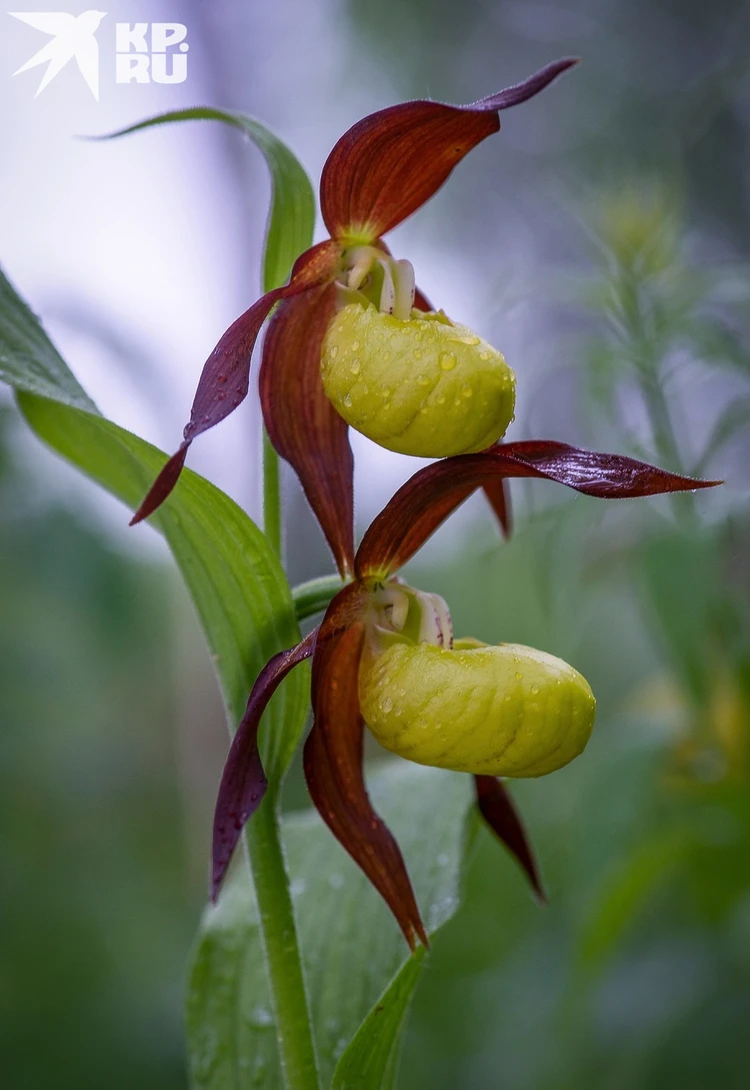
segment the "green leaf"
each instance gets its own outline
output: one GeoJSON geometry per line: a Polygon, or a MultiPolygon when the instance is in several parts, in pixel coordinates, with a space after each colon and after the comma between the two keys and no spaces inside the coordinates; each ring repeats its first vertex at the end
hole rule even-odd
{"type": "Polygon", "coordinates": [[[306,173],[288,147],[258,121],[242,113],[206,107],[195,107],[188,109],[166,112],[98,139],[109,139],[143,130],[160,124],[192,120],[217,120],[239,129],[252,140],[263,154],[271,174],[272,186],[272,197],[267,229],[263,276],[264,292],[287,282],[294,260],[311,245],[315,218],[315,204],[312,186],[306,173]]]}
{"type": "Polygon", "coordinates": [[[65,404],[96,413],[96,408],[75,378],[45,333],[38,319],[18,295],[0,268],[0,378],[18,390],[53,398],[65,404]]]}
{"type": "Polygon", "coordinates": [[[395,1083],[398,1066],[398,1047],[410,1003],[420,977],[425,950],[420,947],[406,962],[364,1020],[336,1066],[331,1090],[358,1090],[362,1087],[369,1087],[373,1090],[391,1090],[395,1083]]]}
{"type": "MultiPolygon", "coordinates": [[[[424,951],[411,956],[387,907],[315,813],[290,815],[284,822],[284,842],[292,884],[323,1084],[360,1090],[381,1090],[392,1085],[405,1012],[420,976],[424,951]]],[[[187,1021],[193,1085],[198,1090],[277,1090],[282,1084],[252,887],[244,869],[236,868],[217,905],[206,910],[195,953],[190,983],[187,1021]]],[[[371,778],[371,796],[403,850],[429,933],[433,934],[453,915],[458,905],[467,834],[466,812],[471,798],[469,777],[394,761],[371,778]]]]}
{"type": "MultiPolygon", "coordinates": [[[[270,656],[300,639],[289,587],[279,563],[260,530],[231,499],[195,472],[185,470],[172,496],[152,521],[165,537],[184,578],[201,621],[219,678],[232,726],[239,721],[255,677],[270,656]]],[[[161,451],[104,418],[34,395],[19,393],[18,402],[31,428],[52,448],[133,509],[167,457],[161,451]]],[[[264,743],[265,768],[270,778],[280,778],[292,757],[302,729],[307,708],[307,674],[303,669],[291,676],[277,694],[269,710],[264,743]]]]}

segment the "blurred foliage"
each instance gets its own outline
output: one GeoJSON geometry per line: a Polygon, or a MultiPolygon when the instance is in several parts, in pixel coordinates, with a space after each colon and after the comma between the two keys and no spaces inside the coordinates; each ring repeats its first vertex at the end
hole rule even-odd
{"type": "MultiPolygon", "coordinates": [[[[174,718],[166,685],[172,653],[169,636],[170,582],[159,568],[127,559],[98,532],[59,506],[42,507],[27,500],[33,486],[12,464],[4,441],[0,447],[0,601],[0,824],[3,858],[0,943],[0,1052],[7,1085],[22,1090],[105,1086],[167,1089],[183,1085],[183,1042],[179,1011],[185,952],[192,938],[198,908],[185,877],[185,851],[171,730],[174,718]]],[[[10,424],[10,411],[0,413],[0,439],[10,424]]]]}

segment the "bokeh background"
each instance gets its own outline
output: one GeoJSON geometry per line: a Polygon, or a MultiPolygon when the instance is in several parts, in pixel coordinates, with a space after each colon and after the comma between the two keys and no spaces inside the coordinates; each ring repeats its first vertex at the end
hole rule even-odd
{"type": "MultiPolygon", "coordinates": [[[[535,644],[570,660],[589,677],[600,701],[597,732],[583,759],[545,780],[516,788],[542,859],[552,903],[538,910],[509,859],[483,837],[469,873],[466,904],[436,941],[407,1032],[400,1083],[403,1088],[516,1090],[745,1088],[750,1080],[750,334],[750,9],[740,0],[575,0],[564,4],[471,0],[293,0],[201,3],[112,3],[100,29],[101,95],[97,105],[72,66],[34,100],[41,70],[11,75],[43,43],[38,32],[3,13],[0,30],[1,260],[105,413],[165,447],[174,448],[200,367],[224,327],[257,295],[268,186],[261,158],[234,133],[205,123],[164,128],[108,145],[79,140],[172,107],[203,103],[245,110],[277,129],[315,177],[336,137],[362,114],[409,96],[468,102],[519,79],[558,55],[579,54],[585,62],[534,102],[503,115],[503,131],[472,153],[440,195],[389,239],[397,256],[410,256],[427,296],[499,346],[517,372],[520,396],[512,437],[549,437],[648,457],[671,469],[722,477],[723,489],[696,497],[608,505],[535,482],[514,485],[515,539],[502,546],[483,504],[471,501],[411,565],[410,580],[448,598],[458,633],[535,644]],[[187,82],[172,86],[114,84],[114,22],[184,21],[190,46],[187,82]]],[[[0,1053],[4,1084],[13,1090],[186,1087],[180,1008],[187,955],[204,900],[211,805],[227,740],[218,694],[195,618],[155,533],[127,530],[125,514],[26,434],[7,396],[0,403],[0,1053]]],[[[250,399],[240,413],[195,446],[191,463],[258,515],[258,415],[250,399]]],[[[356,441],[359,522],[362,528],[417,463],[356,441]]],[[[331,563],[293,479],[285,479],[291,580],[329,572],[331,563]]],[[[297,770],[287,791],[289,807],[306,804],[297,770]]]]}

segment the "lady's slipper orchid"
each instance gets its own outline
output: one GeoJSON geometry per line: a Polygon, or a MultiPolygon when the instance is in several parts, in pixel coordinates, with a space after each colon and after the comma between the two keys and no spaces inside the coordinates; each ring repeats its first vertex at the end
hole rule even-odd
{"type": "Polygon", "coordinates": [[[256,740],[262,712],[284,676],[302,660],[312,657],[313,726],[304,748],[304,767],[310,794],[323,819],[386,900],[410,945],[428,941],[402,857],[393,837],[371,806],[363,778],[363,725],[389,749],[409,760],[473,774],[479,808],[487,823],[521,863],[538,895],[543,896],[539,873],[520,819],[499,776],[541,776],[561,767],[582,752],[593,726],[594,698],[586,681],[570,665],[542,652],[512,644],[490,647],[470,639],[454,641],[448,608],[441,598],[407,587],[394,576],[452,511],[478,487],[496,489],[508,477],[533,477],[556,481],[594,497],[622,498],[706,487],[714,483],[681,477],[623,456],[588,452],[555,441],[498,445],[486,452],[445,459],[418,471],[396,494],[368,529],[355,555],[354,578],[333,598],[320,625],[297,646],[272,658],[257,679],[225,765],[216,808],[213,845],[213,894],[215,898],[242,828],[261,801],[266,785],[256,740]]]}
{"type": "Polygon", "coordinates": [[[501,354],[464,326],[454,324],[442,311],[435,313],[417,288],[410,262],[394,260],[381,238],[433,196],[467,152],[500,128],[499,112],[531,98],[577,61],[566,58],[549,65],[525,81],[464,107],[419,100],[392,106],[360,120],[336,143],[323,168],[320,186],[321,213],[331,238],[307,251],[296,262],[289,283],[264,295],[228,328],[204,366],[181,447],[166,464],[135,515],[133,524],[149,516],[167,497],[178,479],[191,441],[231,413],[248,393],[251,354],[261,327],[275,305],[279,304],[267,331],[260,374],[260,392],[265,424],[275,449],[294,467],[342,574],[352,572],[354,560],[352,479],[353,461],[346,430],[350,424],[387,448],[409,454],[440,457],[483,450],[503,436],[514,412],[514,376],[501,354]]]}

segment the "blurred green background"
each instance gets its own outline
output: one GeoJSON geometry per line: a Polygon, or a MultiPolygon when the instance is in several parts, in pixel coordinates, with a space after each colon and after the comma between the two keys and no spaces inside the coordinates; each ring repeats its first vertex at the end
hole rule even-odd
{"type": "MultiPolygon", "coordinates": [[[[449,600],[458,634],[529,643],[567,658],[588,677],[599,699],[598,727],[584,758],[548,779],[514,787],[535,840],[551,897],[545,910],[534,906],[515,867],[486,835],[480,838],[463,908],[436,941],[407,1032],[399,1085],[410,1090],[563,1090],[743,1089],[750,1084],[750,668],[750,283],[748,9],[746,4],[632,0],[546,4],[348,0],[336,8],[341,94],[378,69],[393,89],[388,100],[379,89],[366,108],[416,94],[470,101],[562,54],[582,53],[586,63],[526,115],[503,118],[504,132],[476,153],[429,208],[399,234],[399,257],[411,242],[438,267],[421,268],[428,295],[462,279],[482,331],[509,356],[523,391],[513,437],[545,436],[643,456],[672,469],[724,478],[723,489],[700,496],[607,505],[536,482],[514,485],[516,535],[501,546],[485,509],[473,501],[408,569],[408,580],[449,600]]],[[[178,580],[159,551],[138,553],[96,508],[84,510],[49,459],[32,451],[10,406],[0,413],[0,831],[3,847],[0,946],[0,1049],[4,1084],[13,1090],[185,1087],[181,1003],[187,953],[204,900],[211,804],[226,744],[225,726],[205,650],[178,580]]],[[[226,3],[195,14],[211,32],[219,103],[283,120],[283,103],[265,112],[257,82],[249,89],[237,54],[252,6],[226,3]]],[[[329,570],[325,549],[310,547],[311,521],[292,480],[287,481],[288,547],[293,581],[329,570]]],[[[294,88],[294,57],[278,55],[293,112],[305,110],[294,88]]],[[[287,790],[289,806],[306,804],[297,768],[287,790]]]]}

